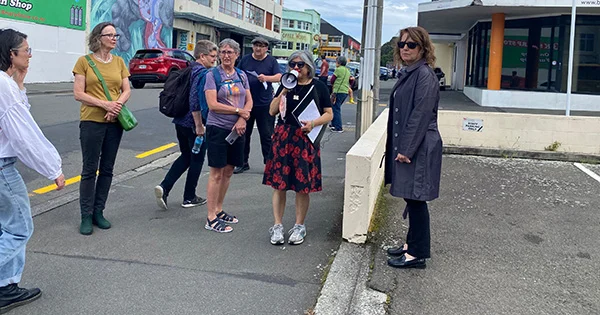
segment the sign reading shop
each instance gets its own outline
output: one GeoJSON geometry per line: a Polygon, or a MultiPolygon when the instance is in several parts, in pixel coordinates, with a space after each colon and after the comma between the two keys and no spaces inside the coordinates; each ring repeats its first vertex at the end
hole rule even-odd
{"type": "Polygon", "coordinates": [[[31,22],[39,24],[62,27],[81,30],[86,30],[85,17],[87,0],[63,0],[59,1],[37,0],[0,0],[0,18],[4,18],[31,22]]]}
{"type": "Polygon", "coordinates": [[[290,41],[299,42],[310,43],[311,41],[311,36],[310,34],[302,33],[296,33],[284,32],[283,34],[282,32],[282,37],[281,41],[290,41]]]}

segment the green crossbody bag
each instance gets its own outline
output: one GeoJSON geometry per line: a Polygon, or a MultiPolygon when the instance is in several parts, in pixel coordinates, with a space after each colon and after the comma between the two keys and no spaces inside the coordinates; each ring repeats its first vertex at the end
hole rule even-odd
{"type": "MultiPolygon", "coordinates": [[[[123,104],[120,112],[117,118],[120,124],[125,131],[129,131],[136,127],[138,124],[137,120],[131,111],[123,104]]],[[[88,62],[88,63],[96,75],[102,85],[105,95],[108,101],[113,101],[109,93],[108,88],[103,77],[100,72],[97,68],[96,65],[89,55],[84,56],[88,62]]]]}

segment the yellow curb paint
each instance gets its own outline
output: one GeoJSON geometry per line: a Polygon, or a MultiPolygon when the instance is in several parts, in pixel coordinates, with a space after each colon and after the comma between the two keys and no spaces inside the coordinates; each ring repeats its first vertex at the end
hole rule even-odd
{"type": "Polygon", "coordinates": [[[164,151],[177,145],[176,143],[170,143],[157,148],[147,151],[140,154],[136,155],[136,158],[144,158],[157,153],[164,151]]]}
{"type": "MultiPolygon", "coordinates": [[[[36,194],[44,194],[54,190],[57,188],[56,184],[52,184],[33,191],[36,194]]],[[[79,174],[78,176],[71,178],[67,179],[65,182],[65,186],[72,185],[70,184],[76,183],[80,181],[81,177],[79,174]]]]}
{"type": "Polygon", "coordinates": [[[383,107],[387,107],[387,104],[385,103],[381,103],[379,104],[378,105],[378,106],[383,107]]]}

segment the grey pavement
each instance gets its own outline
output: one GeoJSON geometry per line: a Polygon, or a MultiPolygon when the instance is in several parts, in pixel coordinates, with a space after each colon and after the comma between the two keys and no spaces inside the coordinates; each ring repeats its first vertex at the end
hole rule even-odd
{"type": "MultiPolygon", "coordinates": [[[[179,207],[184,182],[176,185],[169,199],[169,211],[158,210],[151,190],[166,174],[167,166],[120,179],[112,188],[106,215],[115,226],[107,231],[95,230],[93,236],[85,237],[78,234],[79,215],[77,202],[71,202],[34,217],[36,230],[28,246],[28,255],[22,285],[42,287],[44,294],[40,300],[14,310],[11,314],[253,314],[311,314],[315,304],[319,314],[600,314],[600,250],[596,245],[600,236],[600,184],[568,162],[553,162],[519,159],[444,155],[441,198],[430,203],[432,226],[432,256],[426,270],[395,270],[386,265],[385,248],[402,243],[408,223],[400,218],[404,202],[385,193],[381,199],[375,221],[375,229],[364,246],[340,242],[345,155],[354,142],[352,105],[345,105],[343,113],[348,132],[341,134],[328,133],[322,150],[324,191],[312,195],[307,221],[308,235],[305,243],[298,246],[274,246],[269,243],[267,230],[272,225],[271,189],[261,184],[262,174],[257,137],[253,141],[250,172],[234,176],[225,202],[226,210],[241,218],[231,234],[222,235],[204,230],[205,206],[189,209],[179,207]]],[[[443,92],[441,106],[472,107],[471,103],[454,101],[455,92],[443,92]]],[[[284,224],[287,230],[293,225],[293,194],[289,193],[284,224]]],[[[205,192],[207,175],[204,171],[197,192],[205,192]]],[[[599,175],[600,165],[585,165],[599,175]]]]}
{"type": "MultiPolygon", "coordinates": [[[[270,244],[268,230],[272,223],[271,188],[261,184],[263,172],[258,142],[254,142],[249,171],[233,176],[225,202],[225,210],[241,219],[230,234],[220,234],[205,230],[206,206],[186,209],[180,207],[184,181],[179,181],[169,196],[169,211],[160,211],[153,196],[153,187],[160,183],[169,166],[148,171],[142,175],[120,180],[112,187],[105,215],[114,225],[109,231],[96,230],[88,237],[78,234],[79,214],[78,202],[74,201],[36,216],[34,220],[36,230],[28,245],[27,261],[22,286],[38,286],[45,292],[40,300],[14,310],[12,314],[182,314],[304,314],[313,308],[321,288],[324,271],[340,244],[341,224],[345,154],[355,141],[353,132],[338,134],[327,132],[322,145],[323,191],[312,194],[309,213],[306,221],[307,237],[303,245],[295,246],[274,246],[270,244]]],[[[286,233],[294,224],[294,195],[290,191],[284,221],[286,233]]],[[[207,174],[205,168],[199,183],[198,194],[205,197],[207,174]]]]}
{"type": "MultiPolygon", "coordinates": [[[[379,214],[383,227],[369,239],[372,250],[373,267],[368,284],[368,288],[387,293],[390,299],[388,314],[600,314],[600,250],[597,245],[600,235],[600,183],[579,170],[572,163],[515,159],[444,155],[440,198],[430,203],[432,239],[432,255],[426,270],[397,270],[387,266],[386,247],[400,245],[405,239],[408,222],[400,218],[405,202],[386,193],[384,197],[384,209],[379,214]]],[[[598,173],[598,165],[587,165],[598,173]]]]}

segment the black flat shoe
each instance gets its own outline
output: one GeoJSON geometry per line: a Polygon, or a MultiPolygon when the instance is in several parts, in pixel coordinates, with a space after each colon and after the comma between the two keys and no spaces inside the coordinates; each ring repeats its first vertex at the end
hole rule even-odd
{"type": "Polygon", "coordinates": [[[424,258],[420,259],[417,258],[409,261],[406,261],[406,256],[402,256],[398,258],[388,259],[388,265],[395,268],[405,269],[410,268],[425,269],[426,267],[426,261],[424,258]]]}
{"type": "Polygon", "coordinates": [[[408,251],[406,250],[405,250],[403,245],[397,248],[388,248],[387,250],[387,254],[390,256],[399,256],[403,255],[408,251]]]}

